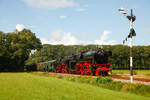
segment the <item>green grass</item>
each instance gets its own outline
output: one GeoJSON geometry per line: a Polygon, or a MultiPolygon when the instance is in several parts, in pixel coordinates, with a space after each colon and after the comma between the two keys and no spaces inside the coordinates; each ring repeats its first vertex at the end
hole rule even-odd
{"type": "Polygon", "coordinates": [[[78,83],[60,79],[52,77],[48,77],[42,76],[26,73],[0,73],[0,100],[150,100],[150,98],[146,97],[140,96],[133,94],[118,92],[114,91],[105,89],[98,87],[86,84],[78,83]]]}
{"type": "Polygon", "coordinates": [[[123,92],[133,93],[138,95],[150,97],[150,86],[148,85],[146,85],[138,83],[135,84],[125,83],[113,81],[110,77],[96,77],[81,75],[83,76],[78,75],[64,74],[56,73],[40,72],[33,72],[33,74],[43,76],[50,77],[54,77],[65,80],[70,81],[81,83],[84,83],[99,87],[107,89],[112,90],[123,92]]]}

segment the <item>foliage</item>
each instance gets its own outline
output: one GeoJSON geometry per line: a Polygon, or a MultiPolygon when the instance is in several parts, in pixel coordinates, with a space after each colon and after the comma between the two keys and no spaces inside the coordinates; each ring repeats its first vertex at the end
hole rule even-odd
{"type": "Polygon", "coordinates": [[[99,76],[99,77],[96,78],[96,82],[99,84],[103,84],[107,83],[112,82],[112,79],[110,78],[105,77],[107,78],[103,78],[99,76]]]}
{"type": "Polygon", "coordinates": [[[8,72],[17,71],[24,71],[24,66],[25,62],[29,57],[29,53],[30,55],[31,50],[35,50],[35,49],[39,50],[41,47],[41,43],[39,39],[37,37],[36,39],[35,33],[33,33],[29,30],[25,29],[22,31],[18,32],[6,33],[0,32],[0,72],[5,71],[10,71],[8,72]]]}

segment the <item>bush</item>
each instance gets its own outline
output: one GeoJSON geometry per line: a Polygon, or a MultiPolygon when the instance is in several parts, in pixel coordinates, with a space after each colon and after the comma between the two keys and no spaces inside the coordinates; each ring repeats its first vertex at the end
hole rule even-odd
{"type": "Polygon", "coordinates": [[[112,82],[106,84],[104,87],[108,89],[119,91],[121,90],[124,84],[125,83],[119,82],[112,81],[112,82]]]}
{"type": "Polygon", "coordinates": [[[82,83],[90,83],[91,79],[91,77],[85,76],[81,77],[83,76],[81,76],[79,81],[82,83]]]}
{"type": "Polygon", "coordinates": [[[112,79],[110,78],[106,78],[98,77],[97,76],[96,81],[98,84],[103,84],[112,82],[112,79]]]}
{"type": "Polygon", "coordinates": [[[128,83],[126,84],[122,87],[121,91],[125,92],[129,92],[137,94],[146,96],[150,96],[150,86],[149,86],[142,84],[139,83],[135,84],[128,83]]]}
{"type": "Polygon", "coordinates": [[[34,63],[26,65],[25,66],[25,71],[29,72],[33,71],[37,71],[37,65],[34,63]]]}

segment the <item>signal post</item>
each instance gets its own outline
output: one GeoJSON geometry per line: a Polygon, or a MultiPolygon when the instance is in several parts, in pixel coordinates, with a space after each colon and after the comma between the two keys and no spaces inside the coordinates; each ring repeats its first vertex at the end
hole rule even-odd
{"type": "Polygon", "coordinates": [[[133,15],[133,11],[131,8],[131,15],[130,16],[128,15],[127,14],[124,10],[124,8],[120,8],[122,9],[119,9],[120,13],[124,14],[124,15],[128,20],[129,18],[130,23],[130,27],[129,31],[130,31],[129,35],[124,39],[126,40],[123,40],[123,45],[128,39],[129,37],[130,39],[130,45],[129,43],[130,49],[130,82],[133,83],[133,59],[132,54],[133,40],[133,36],[136,36],[135,30],[133,28],[133,23],[136,19],[136,16],[133,15]]]}

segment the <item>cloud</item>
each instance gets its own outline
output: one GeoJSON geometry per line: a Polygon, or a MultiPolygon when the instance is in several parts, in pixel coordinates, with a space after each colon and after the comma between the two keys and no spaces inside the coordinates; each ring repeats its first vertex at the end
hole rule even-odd
{"type": "Polygon", "coordinates": [[[42,44],[55,44],[53,45],[58,44],[71,45],[78,44],[78,40],[73,36],[72,36],[70,32],[65,32],[61,30],[57,30],[59,31],[54,32],[50,35],[49,39],[41,38],[42,44]]]}
{"type": "Polygon", "coordinates": [[[108,39],[108,36],[111,32],[107,30],[104,30],[104,31],[101,37],[101,41],[103,42],[108,39]]]}
{"type": "Polygon", "coordinates": [[[100,40],[89,41],[85,41],[81,40],[78,39],[69,32],[65,32],[61,30],[56,30],[58,31],[51,33],[53,34],[50,34],[49,38],[41,38],[42,44],[51,44],[55,45],[57,44],[72,45],[86,45],[91,44],[106,45],[113,45],[118,43],[114,40],[108,40],[109,34],[112,33],[106,30],[105,29],[101,37],[100,36],[100,40]]]}
{"type": "Polygon", "coordinates": [[[64,19],[68,16],[59,16],[60,19],[64,19]]]}
{"type": "Polygon", "coordinates": [[[103,45],[114,45],[118,43],[114,40],[108,40],[109,36],[109,35],[111,32],[107,30],[104,30],[104,31],[101,37],[100,36],[100,40],[96,40],[95,39],[94,44],[103,45]]]}
{"type": "Polygon", "coordinates": [[[86,10],[83,8],[79,8],[75,10],[78,12],[84,12],[86,10]]]}
{"type": "Polygon", "coordinates": [[[24,28],[24,26],[20,24],[17,24],[16,27],[17,32],[18,31],[22,31],[24,28]]]}
{"type": "Polygon", "coordinates": [[[24,0],[25,3],[32,7],[41,8],[53,9],[62,8],[71,7],[75,7],[79,4],[73,1],[75,0],[24,0]]]}

